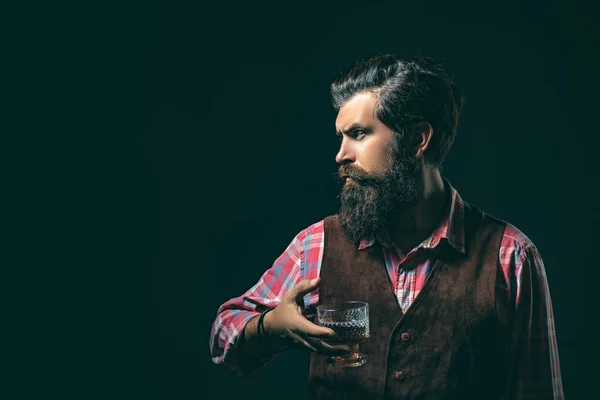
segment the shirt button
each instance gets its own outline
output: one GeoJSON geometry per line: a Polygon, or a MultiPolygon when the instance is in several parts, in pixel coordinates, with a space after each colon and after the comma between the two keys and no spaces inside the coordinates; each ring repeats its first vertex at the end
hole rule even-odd
{"type": "Polygon", "coordinates": [[[395,379],[400,380],[404,379],[405,375],[406,374],[402,371],[397,371],[395,374],[395,379]]]}
{"type": "Polygon", "coordinates": [[[407,342],[411,340],[411,336],[410,333],[406,332],[403,332],[401,335],[401,340],[405,342],[407,342]]]}

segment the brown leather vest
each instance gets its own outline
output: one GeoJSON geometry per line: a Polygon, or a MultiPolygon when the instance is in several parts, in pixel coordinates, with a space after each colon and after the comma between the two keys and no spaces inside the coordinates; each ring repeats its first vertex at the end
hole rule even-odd
{"type": "Polygon", "coordinates": [[[502,281],[498,260],[499,248],[506,224],[487,215],[465,203],[465,243],[466,255],[455,251],[445,240],[434,249],[436,261],[422,290],[405,314],[400,309],[389,282],[381,247],[377,242],[369,248],[359,251],[356,245],[348,241],[340,230],[338,219],[334,216],[324,219],[325,245],[320,275],[322,283],[319,290],[320,302],[356,300],[369,302],[371,338],[361,344],[361,351],[368,356],[368,362],[359,368],[335,368],[327,365],[322,356],[312,354],[310,359],[309,388],[310,398],[317,399],[502,399],[506,390],[505,381],[509,302],[496,289],[496,283],[502,281]]]}

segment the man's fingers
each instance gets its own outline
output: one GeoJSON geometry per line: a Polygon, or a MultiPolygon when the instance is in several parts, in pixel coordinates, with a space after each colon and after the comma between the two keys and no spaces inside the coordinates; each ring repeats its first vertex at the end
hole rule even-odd
{"type": "Polygon", "coordinates": [[[318,351],[310,342],[309,344],[308,338],[305,338],[298,334],[293,334],[292,333],[291,338],[296,342],[304,346],[310,350],[314,352],[318,352],[318,351]]]}
{"type": "Polygon", "coordinates": [[[303,317],[298,320],[298,324],[296,328],[296,331],[308,336],[319,338],[332,338],[337,337],[335,333],[332,329],[323,327],[315,324],[311,322],[303,317]]]}
{"type": "Polygon", "coordinates": [[[350,353],[352,351],[348,345],[333,345],[323,341],[317,338],[306,337],[305,341],[309,343],[313,349],[317,349],[315,351],[320,354],[326,356],[338,356],[350,353]]]}
{"type": "Polygon", "coordinates": [[[325,342],[317,338],[316,338],[294,333],[291,336],[294,341],[298,344],[313,352],[326,356],[338,356],[350,353],[352,351],[348,345],[332,345],[325,342]]]}
{"type": "MultiPolygon", "coordinates": [[[[333,356],[337,355],[341,355],[349,353],[352,351],[349,345],[332,345],[328,343],[321,340],[319,340],[321,348],[321,352],[324,354],[333,356]]],[[[313,344],[313,346],[318,347],[317,345],[313,344]]]]}
{"type": "Polygon", "coordinates": [[[320,283],[320,278],[316,278],[311,280],[303,280],[299,282],[289,291],[287,296],[290,301],[296,302],[300,302],[305,295],[317,289],[320,283]]]}

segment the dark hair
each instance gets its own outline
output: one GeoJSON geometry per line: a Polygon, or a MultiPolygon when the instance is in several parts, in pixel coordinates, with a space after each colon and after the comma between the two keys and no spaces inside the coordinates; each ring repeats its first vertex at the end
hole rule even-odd
{"type": "Polygon", "coordinates": [[[434,133],[429,146],[424,155],[426,163],[439,168],[444,160],[455,139],[458,119],[463,103],[463,99],[458,90],[441,66],[429,58],[411,56],[397,57],[393,55],[382,55],[361,62],[346,75],[335,81],[331,86],[331,92],[333,105],[337,111],[356,94],[368,92],[376,94],[379,98],[375,116],[398,135],[398,141],[402,141],[407,131],[415,122],[426,121],[432,125],[434,133]]]}

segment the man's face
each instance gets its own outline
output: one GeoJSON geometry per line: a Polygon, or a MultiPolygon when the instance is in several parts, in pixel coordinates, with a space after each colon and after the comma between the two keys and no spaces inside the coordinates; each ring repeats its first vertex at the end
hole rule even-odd
{"type": "Polygon", "coordinates": [[[336,129],[342,140],[336,160],[341,166],[338,173],[345,182],[340,197],[341,205],[339,215],[342,230],[349,239],[356,242],[373,235],[387,223],[391,214],[419,198],[422,192],[421,166],[418,160],[402,147],[396,138],[393,131],[376,118],[377,96],[369,93],[362,93],[354,96],[340,109],[336,121],[336,129]]]}

